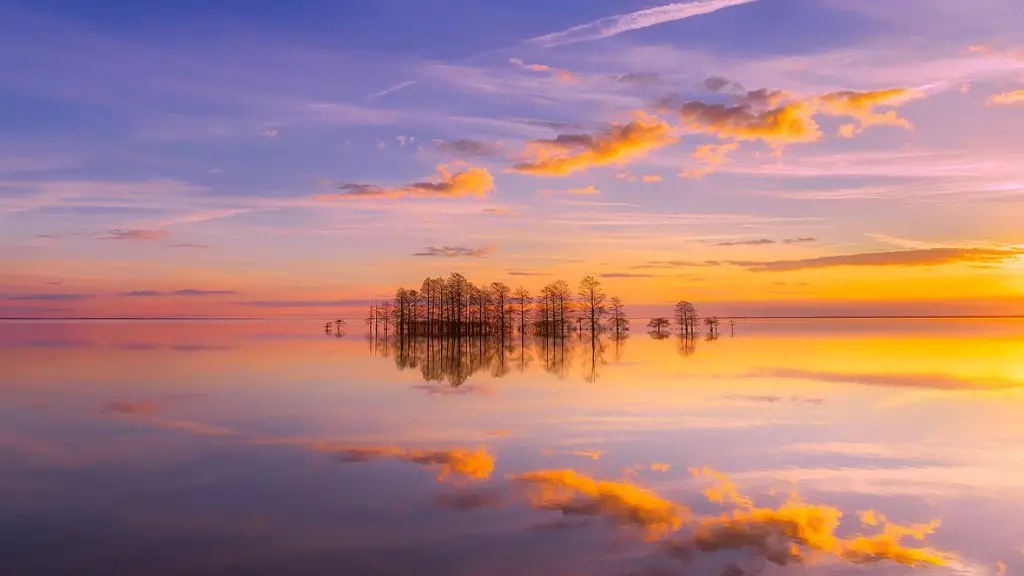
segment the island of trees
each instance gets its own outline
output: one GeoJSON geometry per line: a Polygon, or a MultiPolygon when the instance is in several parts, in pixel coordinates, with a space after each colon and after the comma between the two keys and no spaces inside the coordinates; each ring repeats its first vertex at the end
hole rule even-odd
{"type": "MultiPolygon", "coordinates": [[[[486,369],[497,377],[518,365],[521,369],[535,359],[547,371],[562,378],[569,366],[579,360],[588,380],[596,380],[599,367],[604,364],[605,340],[613,340],[617,359],[621,343],[629,336],[631,324],[622,300],[607,293],[599,280],[587,275],[574,288],[562,280],[551,282],[535,294],[522,287],[513,288],[499,281],[478,286],[457,272],[446,277],[426,278],[418,289],[397,288],[394,299],[371,304],[364,319],[373,352],[393,357],[399,369],[420,369],[426,381],[445,381],[457,388],[474,372],[486,369]],[[526,353],[528,346],[535,349],[535,355],[526,353]]],[[[648,325],[650,337],[659,339],[668,338],[675,328],[679,338],[681,355],[692,355],[701,320],[691,302],[681,301],[675,305],[673,318],[653,318],[648,325]]],[[[709,339],[717,338],[718,319],[705,318],[709,339]]],[[[325,323],[325,332],[342,334],[344,320],[325,323]]]]}
{"type": "MultiPolygon", "coordinates": [[[[536,296],[521,286],[514,289],[500,281],[485,285],[476,285],[461,274],[453,272],[449,277],[425,278],[419,289],[397,288],[394,300],[371,304],[364,321],[372,335],[407,337],[452,337],[485,336],[503,340],[518,335],[558,340],[574,335],[581,337],[588,336],[593,342],[603,333],[617,339],[625,338],[630,330],[630,322],[621,299],[607,294],[600,281],[591,276],[584,277],[574,289],[562,279],[544,286],[536,296]]],[[[681,336],[691,338],[696,336],[700,320],[693,304],[681,300],[674,308],[674,320],[681,336]]],[[[668,335],[673,322],[668,318],[655,318],[647,325],[653,335],[668,335]]],[[[710,334],[717,334],[718,318],[704,318],[710,334]]]]}

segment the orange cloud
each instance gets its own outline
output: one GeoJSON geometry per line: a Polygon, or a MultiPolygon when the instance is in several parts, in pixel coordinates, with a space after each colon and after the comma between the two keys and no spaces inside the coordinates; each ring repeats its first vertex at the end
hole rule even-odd
{"type": "Polygon", "coordinates": [[[447,166],[437,165],[438,177],[437,181],[416,182],[397,188],[389,188],[371,184],[350,183],[339,186],[341,193],[316,195],[316,200],[327,201],[342,199],[394,199],[407,196],[422,197],[484,197],[494,189],[493,177],[487,169],[472,167],[460,172],[452,173],[447,166]]]}
{"type": "Polygon", "coordinates": [[[346,462],[363,462],[380,459],[394,459],[429,467],[439,468],[438,480],[443,481],[454,475],[473,480],[489,479],[494,467],[495,459],[483,446],[474,451],[462,449],[442,450],[428,450],[410,449],[393,446],[352,448],[339,447],[328,443],[313,446],[318,451],[336,453],[346,462]]]}
{"type": "Polygon", "coordinates": [[[104,236],[99,237],[99,239],[106,240],[143,241],[158,241],[163,239],[167,236],[167,232],[162,230],[123,229],[115,229],[110,231],[104,236]]]}
{"type": "Polygon", "coordinates": [[[994,263],[1024,256],[1024,249],[1012,248],[929,248],[923,249],[827,256],[797,260],[769,261],[764,262],[748,261],[732,261],[728,263],[754,271],[789,271],[847,266],[933,266],[963,262],[972,263],[994,263]]]}
{"type": "Polygon", "coordinates": [[[692,156],[703,164],[699,167],[680,171],[679,176],[685,178],[691,178],[698,179],[713,172],[720,166],[726,162],[728,154],[737,150],[739,147],[739,143],[731,143],[718,145],[714,144],[705,144],[697,147],[692,156]]]}
{"type": "Polygon", "coordinates": [[[650,175],[646,175],[642,176],[642,182],[649,183],[661,182],[664,179],[659,175],[652,174],[650,175]]]}
{"type": "MultiPolygon", "coordinates": [[[[877,112],[877,108],[883,106],[899,106],[923,94],[913,90],[896,88],[876,91],[840,91],[806,99],[786,99],[790,96],[783,91],[763,89],[743,92],[734,96],[740,103],[732,106],[693,101],[674,106],[670,99],[662,103],[662,108],[676,112],[688,129],[738,141],[752,141],[759,140],[771,145],[813,142],[822,138],[821,130],[814,117],[819,114],[854,118],[856,122],[843,125],[839,135],[852,137],[870,126],[882,125],[899,126],[912,130],[912,125],[893,111],[877,112]]],[[[723,79],[718,79],[709,85],[718,91],[731,84],[723,79]]]]}
{"type": "Polygon", "coordinates": [[[848,138],[860,133],[868,127],[884,125],[902,127],[911,131],[915,127],[907,120],[901,117],[894,111],[876,112],[878,106],[898,106],[923,95],[917,91],[897,88],[884,90],[860,92],[856,91],[842,91],[830,93],[818,98],[817,102],[821,112],[827,115],[849,117],[853,118],[858,122],[845,124],[839,129],[839,135],[848,138]]]}
{"type": "Polygon", "coordinates": [[[873,563],[886,560],[909,566],[928,565],[944,565],[950,557],[928,549],[907,547],[901,543],[904,538],[923,539],[938,527],[938,521],[905,526],[889,523],[882,515],[871,512],[862,514],[862,524],[883,527],[880,533],[868,536],[855,536],[843,539],[835,535],[843,514],[836,508],[802,502],[795,494],[778,508],[757,508],[751,499],[740,494],[726,477],[712,470],[705,468],[691,471],[696,476],[710,477],[718,482],[706,491],[709,501],[732,505],[734,509],[717,517],[704,518],[696,522],[689,537],[670,542],[668,546],[673,554],[687,560],[697,551],[708,552],[746,548],[751,549],[770,562],[779,565],[805,564],[816,555],[827,555],[857,564],[873,563]]]}
{"type": "Polygon", "coordinates": [[[509,62],[523,69],[538,72],[546,72],[563,82],[571,82],[576,80],[576,76],[571,72],[566,70],[558,69],[542,64],[529,64],[518,58],[510,58],[509,62]]]}
{"type": "Polygon", "coordinates": [[[624,526],[642,528],[651,539],[664,537],[680,528],[688,516],[686,508],[664,499],[649,490],[624,482],[599,481],[580,474],[571,469],[528,472],[515,476],[516,480],[532,485],[531,503],[534,507],[560,511],[565,514],[594,515],[605,516],[624,526]]]}
{"type": "Polygon", "coordinates": [[[598,195],[602,192],[593,185],[589,185],[585,187],[562,190],[543,190],[539,191],[539,194],[544,195],[598,195]]]}
{"type": "Polygon", "coordinates": [[[532,158],[512,167],[510,171],[539,176],[565,176],[597,166],[628,163],[656,149],[673,143],[677,140],[671,133],[671,128],[663,119],[640,112],[634,121],[624,124],[614,124],[604,131],[596,134],[562,134],[553,139],[535,140],[528,145],[527,155],[532,158]]]}
{"type": "Polygon", "coordinates": [[[987,103],[990,105],[1011,105],[1024,103],[1024,90],[1015,90],[1017,91],[1006,92],[993,95],[987,99],[987,103]]]}
{"type": "Polygon", "coordinates": [[[693,101],[682,104],[676,111],[688,129],[715,135],[720,138],[741,141],[761,140],[767,143],[781,144],[817,141],[821,136],[820,128],[812,118],[814,110],[808,103],[799,101],[790,102],[779,107],[763,111],[756,110],[747,104],[732,106],[693,101]]]}
{"type": "Polygon", "coordinates": [[[570,455],[587,458],[594,460],[599,460],[606,452],[599,450],[579,450],[577,451],[572,451],[568,453],[570,455]]]}

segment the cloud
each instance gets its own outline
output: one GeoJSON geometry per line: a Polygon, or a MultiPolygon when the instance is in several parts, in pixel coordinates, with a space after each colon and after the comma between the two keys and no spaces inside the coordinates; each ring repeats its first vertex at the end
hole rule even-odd
{"type": "Polygon", "coordinates": [[[534,471],[514,476],[514,480],[531,485],[534,489],[530,497],[533,507],[557,511],[569,515],[604,516],[623,526],[642,528],[651,539],[663,537],[679,529],[689,515],[686,508],[664,499],[649,490],[624,482],[599,481],[580,474],[571,469],[534,471]]]}
{"type": "Polygon", "coordinates": [[[131,414],[151,414],[159,411],[161,409],[156,404],[144,402],[140,403],[136,403],[120,401],[114,401],[106,404],[101,410],[102,413],[131,414]]]}
{"type": "Polygon", "coordinates": [[[356,307],[362,307],[367,306],[376,302],[376,300],[370,299],[314,300],[273,300],[251,301],[242,301],[232,302],[232,304],[262,308],[318,308],[325,307],[333,308],[356,307]]]}
{"type": "Polygon", "coordinates": [[[659,175],[653,174],[643,175],[641,181],[645,183],[649,183],[662,182],[663,178],[659,175]]]}
{"type": "Polygon", "coordinates": [[[713,172],[720,166],[726,162],[728,154],[738,150],[739,144],[734,142],[726,144],[706,144],[698,146],[691,156],[703,164],[701,166],[690,169],[685,169],[679,172],[679,177],[699,179],[713,172]]]}
{"type": "Polygon", "coordinates": [[[826,268],[844,266],[932,266],[964,262],[971,263],[986,263],[1001,262],[1024,255],[1024,249],[1010,248],[930,248],[922,249],[829,256],[795,260],[756,262],[733,261],[728,263],[754,271],[789,271],[826,268]]]}
{"type": "Polygon", "coordinates": [[[631,278],[647,278],[656,277],[652,274],[637,273],[617,272],[607,273],[600,274],[601,278],[611,279],[618,278],[626,279],[631,278]]]}
{"type": "Polygon", "coordinates": [[[775,244],[775,241],[770,239],[755,239],[753,240],[749,240],[729,242],[723,242],[715,244],[715,246],[727,247],[736,246],[763,245],[768,245],[775,244]]]}
{"type": "Polygon", "coordinates": [[[685,267],[699,267],[720,266],[722,262],[716,261],[699,261],[677,260],[665,260],[661,261],[649,261],[643,264],[631,266],[632,269],[662,268],[667,269],[685,267]]]}
{"type": "Polygon", "coordinates": [[[1011,105],[1024,103],[1024,90],[1016,90],[1014,91],[1006,92],[993,95],[986,100],[989,105],[1011,105]]]}
{"type": "Polygon", "coordinates": [[[370,95],[369,98],[372,99],[376,98],[399,91],[416,84],[416,81],[411,80],[402,82],[370,95]]]}
{"type": "Polygon", "coordinates": [[[473,167],[460,172],[451,173],[445,165],[437,165],[438,181],[430,181],[417,182],[396,188],[389,188],[371,184],[350,183],[339,186],[341,193],[317,195],[316,200],[329,201],[341,199],[394,199],[408,196],[419,197],[484,197],[494,189],[493,177],[487,169],[473,167]]]}
{"type": "Polygon", "coordinates": [[[897,115],[896,111],[876,112],[878,106],[898,106],[922,96],[921,92],[907,89],[897,88],[893,89],[860,92],[847,90],[830,93],[822,96],[816,100],[818,108],[824,115],[853,117],[857,122],[846,124],[840,127],[839,136],[852,137],[870,126],[895,126],[911,130],[915,127],[907,120],[897,115]]]}
{"type": "Polygon", "coordinates": [[[98,237],[102,240],[148,241],[158,241],[163,239],[167,236],[167,232],[162,230],[125,229],[114,229],[107,232],[105,236],[98,237]]]}
{"type": "Polygon", "coordinates": [[[460,257],[481,258],[485,258],[495,250],[491,247],[474,248],[455,246],[432,246],[424,248],[422,252],[413,253],[412,256],[429,257],[460,258],[460,257]]]}
{"type": "Polygon", "coordinates": [[[178,296],[189,297],[212,296],[234,295],[238,293],[230,290],[211,290],[189,289],[182,289],[169,292],[164,292],[156,290],[138,290],[121,293],[121,296],[132,297],[163,297],[178,296]]]}
{"type": "Polygon", "coordinates": [[[481,212],[488,214],[500,215],[505,216],[512,217],[516,217],[521,216],[521,213],[512,210],[506,207],[492,207],[482,209],[481,212]]]}
{"type": "Polygon", "coordinates": [[[525,42],[547,48],[580,42],[591,41],[615,36],[630,31],[710,13],[723,9],[752,2],[755,0],[695,0],[687,2],[678,2],[629,13],[606,17],[592,22],[575,26],[568,29],[529,39],[525,42]]]}
{"type": "Polygon", "coordinates": [[[469,139],[460,139],[456,140],[436,140],[434,143],[435,150],[446,153],[463,156],[467,156],[484,157],[497,155],[501,152],[502,146],[498,143],[487,142],[469,139]]]}
{"type": "Polygon", "coordinates": [[[563,82],[571,82],[577,79],[572,72],[565,70],[553,68],[549,66],[541,64],[529,64],[518,58],[510,58],[509,62],[516,66],[526,70],[538,72],[545,72],[549,73],[554,77],[563,82]]]}
{"type": "Polygon", "coordinates": [[[691,471],[695,476],[713,478],[717,483],[705,490],[705,496],[711,502],[731,506],[731,510],[717,517],[702,518],[694,523],[686,537],[671,540],[665,544],[665,551],[684,561],[690,561],[697,552],[704,554],[730,550],[749,550],[758,557],[780,566],[804,565],[811,560],[810,556],[824,554],[855,564],[873,564],[886,560],[907,566],[945,565],[953,556],[924,548],[908,547],[901,542],[905,538],[921,540],[939,528],[938,520],[923,524],[900,525],[888,522],[883,515],[873,512],[861,512],[861,525],[881,528],[879,533],[841,538],[836,535],[843,513],[834,507],[803,502],[795,494],[777,508],[756,507],[751,498],[741,495],[732,482],[722,474],[706,468],[691,471]]]}
{"type": "Polygon", "coordinates": [[[811,237],[799,237],[797,238],[786,239],[782,240],[782,244],[789,244],[810,243],[817,242],[819,238],[811,237]]]}
{"type": "Polygon", "coordinates": [[[435,505],[442,508],[465,512],[478,509],[487,509],[500,508],[505,505],[505,499],[500,491],[488,490],[490,491],[462,491],[453,493],[439,494],[434,498],[435,505]]]}
{"type": "Polygon", "coordinates": [[[594,134],[562,134],[553,139],[534,140],[528,145],[527,154],[531,159],[512,166],[511,171],[538,176],[551,176],[560,177],[587,170],[592,167],[613,164],[624,164],[641,157],[658,148],[674,143],[676,139],[671,133],[671,127],[662,119],[639,112],[635,120],[626,124],[613,124],[604,131],[594,134]]]}
{"type": "Polygon", "coordinates": [[[750,372],[745,376],[754,377],[794,379],[899,388],[903,387],[950,391],[963,390],[1000,390],[1024,388],[1024,381],[1000,377],[962,377],[948,374],[908,373],[854,373],[832,372],[777,368],[765,368],[750,372]]]}
{"type": "Polygon", "coordinates": [[[514,270],[507,273],[510,276],[526,277],[547,276],[551,274],[543,272],[536,271],[532,271],[514,270]]]}
{"type": "Polygon", "coordinates": [[[410,449],[393,446],[375,447],[360,447],[356,448],[340,447],[330,443],[322,443],[313,447],[315,451],[335,453],[345,462],[365,462],[382,459],[393,459],[439,469],[438,480],[443,481],[454,475],[471,480],[483,480],[489,478],[494,468],[495,458],[483,447],[473,451],[463,449],[437,450],[410,449]]]}
{"type": "Polygon", "coordinates": [[[9,301],[37,301],[60,302],[65,302],[80,301],[95,298],[96,294],[66,293],[33,293],[31,294],[23,294],[8,296],[3,296],[1,299],[9,301]]]}
{"type": "Polygon", "coordinates": [[[602,192],[593,185],[589,185],[584,187],[561,190],[549,190],[551,189],[540,190],[538,193],[542,195],[568,195],[572,196],[585,195],[598,195],[602,192]]]}
{"type": "Polygon", "coordinates": [[[614,77],[615,82],[632,85],[640,87],[646,87],[661,84],[664,80],[662,76],[658,73],[638,72],[620,74],[614,77]]]}
{"type": "Polygon", "coordinates": [[[276,129],[269,129],[260,133],[261,136],[269,138],[276,138],[279,134],[278,130],[276,129]]]}
{"type": "Polygon", "coordinates": [[[194,243],[187,242],[183,243],[179,243],[173,244],[168,247],[172,248],[202,249],[212,248],[213,246],[208,244],[194,243]]]}
{"type": "MultiPolygon", "coordinates": [[[[687,101],[680,104],[674,103],[675,97],[661,99],[660,108],[677,114],[688,129],[736,141],[759,141],[775,145],[814,142],[822,138],[821,128],[814,119],[817,114],[853,118],[855,122],[842,125],[839,136],[852,137],[870,126],[886,125],[914,129],[912,124],[892,111],[877,112],[878,106],[896,107],[923,96],[923,92],[902,88],[866,91],[843,90],[805,99],[793,99],[780,90],[759,89],[734,95],[739,103],[734,105],[714,104],[697,101],[687,101]]],[[[725,79],[708,79],[705,83],[723,90],[725,79]]],[[[729,87],[740,87],[730,82],[729,87]]]]}

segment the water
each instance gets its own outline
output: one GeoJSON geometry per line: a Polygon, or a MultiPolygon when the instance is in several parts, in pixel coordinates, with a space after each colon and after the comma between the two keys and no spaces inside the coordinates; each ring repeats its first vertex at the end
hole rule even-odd
{"type": "Polygon", "coordinates": [[[479,341],[373,344],[356,327],[343,337],[325,335],[319,322],[13,322],[0,324],[0,575],[81,574],[268,574],[567,575],[753,574],[1020,574],[1024,564],[1024,322],[955,320],[869,321],[745,321],[715,341],[656,340],[641,332],[592,352],[589,339],[556,346],[506,344],[505,350],[479,341]]]}

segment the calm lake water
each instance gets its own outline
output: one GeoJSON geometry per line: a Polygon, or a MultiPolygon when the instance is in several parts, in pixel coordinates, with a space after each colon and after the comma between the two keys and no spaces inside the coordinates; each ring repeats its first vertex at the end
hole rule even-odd
{"type": "Polygon", "coordinates": [[[0,575],[53,574],[437,575],[902,574],[1023,574],[1024,557],[1024,321],[741,321],[732,337],[726,325],[717,341],[656,340],[641,332],[592,352],[589,339],[552,346],[514,341],[503,349],[479,341],[372,343],[358,326],[342,337],[324,335],[320,322],[0,322],[0,575]]]}

